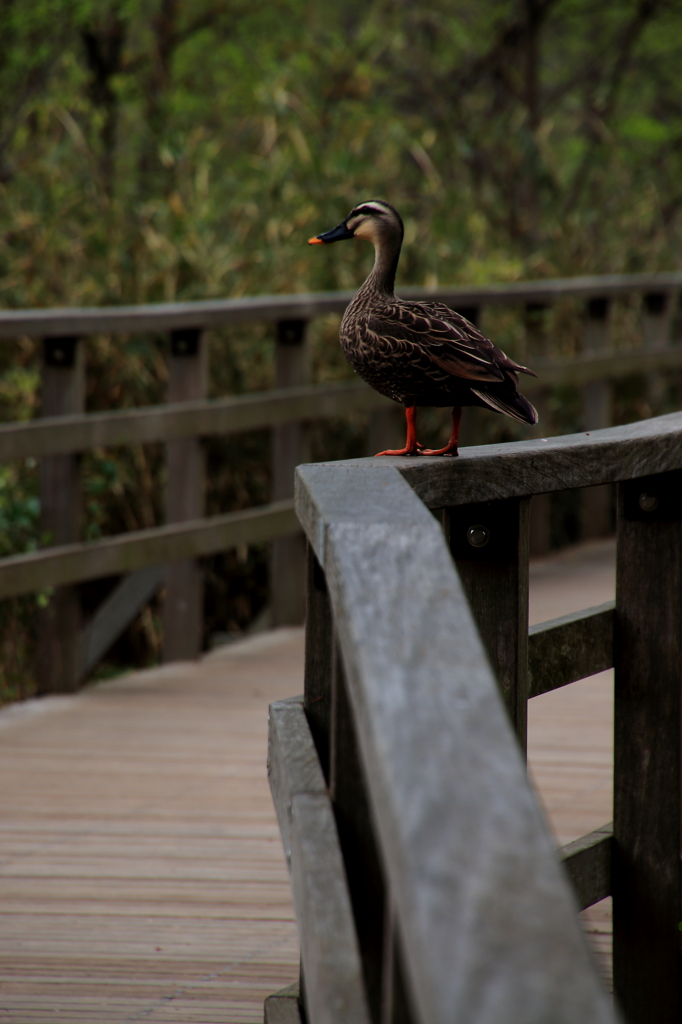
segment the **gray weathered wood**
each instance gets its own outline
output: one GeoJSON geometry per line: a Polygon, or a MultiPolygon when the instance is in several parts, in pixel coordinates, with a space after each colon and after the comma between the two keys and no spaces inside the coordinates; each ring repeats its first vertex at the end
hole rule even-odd
{"type": "Polygon", "coordinates": [[[299,982],[295,983],[267,997],[264,1004],[264,1024],[304,1024],[301,1014],[299,999],[299,982]]]}
{"type": "MultiPolygon", "coordinates": [[[[36,668],[37,689],[39,693],[71,692],[78,686],[79,643],[81,628],[81,610],[79,594],[74,587],[62,587],[52,594],[46,607],[39,610],[36,668]]],[[[65,454],[42,459],[40,465],[41,534],[50,538],[49,544],[61,545],[79,541],[81,514],[80,462],[77,456],[65,454]]],[[[85,353],[83,345],[73,337],[50,338],[43,341],[42,396],[41,415],[51,418],[83,412],[85,404],[85,353]]]]}
{"type": "MultiPolygon", "coordinates": [[[[563,490],[570,488],[632,479],[639,476],[677,469],[682,465],[682,412],[595,432],[462,449],[458,459],[418,458],[398,458],[390,460],[429,507],[436,508],[563,490]]],[[[343,472],[357,465],[376,467],[379,460],[351,460],[344,464],[343,472]]]]}
{"type": "Polygon", "coordinates": [[[576,919],[574,901],[526,776],[523,761],[439,525],[388,460],[368,474],[363,460],[358,464],[304,466],[297,471],[297,509],[312,547],[325,571],[346,672],[351,706],[372,814],[405,955],[406,979],[418,1019],[434,1024],[457,1021],[501,1023],[614,1021],[616,1014],[595,972],[576,919]]]}
{"type": "Polygon", "coordinates": [[[575,893],[580,909],[585,909],[611,895],[611,867],[613,843],[613,824],[610,823],[562,847],[560,852],[563,864],[575,893]]]}
{"type": "Polygon", "coordinates": [[[150,407],[89,414],[41,418],[26,423],[0,424],[0,460],[6,460],[87,451],[91,448],[174,440],[182,438],[237,433],[302,420],[340,416],[350,411],[363,412],[386,407],[392,408],[396,405],[361,382],[353,381],[326,385],[311,385],[213,400],[189,401],[150,407]]]}
{"type": "MultiPolygon", "coordinates": [[[[173,560],[166,568],[162,619],[163,631],[163,662],[197,658],[202,648],[203,616],[203,574],[196,560],[173,560]]],[[[168,442],[167,449],[166,522],[172,523],[197,520],[204,514],[205,466],[205,453],[199,437],[187,437],[168,442]]],[[[171,349],[168,359],[168,398],[171,403],[204,399],[207,386],[208,362],[207,345],[199,329],[185,329],[171,334],[171,349]]]]}
{"type": "Polygon", "coordinates": [[[350,893],[363,968],[368,1005],[373,1020],[379,1020],[382,1013],[385,909],[386,897],[385,885],[368,796],[366,781],[360,759],[340,648],[336,642],[333,659],[330,761],[329,786],[350,893]]]}
{"type": "Polygon", "coordinates": [[[303,708],[302,698],[274,703],[270,706],[269,723],[268,774],[291,878],[299,930],[307,1012],[310,1024],[369,1024],[371,1018],[367,1008],[361,962],[340,846],[330,799],[303,708]]]}
{"type": "Polygon", "coordinates": [[[680,858],[680,808],[682,804],[681,735],[682,699],[682,471],[632,481],[619,486],[616,595],[617,629],[615,652],[613,923],[614,990],[629,1024],[661,1024],[679,1020],[682,1013],[682,960],[680,956],[680,908],[682,904],[682,870],[680,858]]]}
{"type": "Polygon", "coordinates": [[[116,575],[173,560],[207,555],[241,544],[260,543],[299,529],[292,501],[286,501],[261,507],[186,523],[174,524],[129,533],[96,541],[61,546],[32,553],[13,556],[0,560],[0,598],[31,592],[46,587],[116,575]]]}
{"type": "Polygon", "coordinates": [[[164,581],[164,569],[160,566],[153,566],[135,571],[122,580],[97,610],[92,620],[83,631],[80,645],[78,678],[81,680],[87,676],[140,611],[151,599],[164,581]]]}
{"type": "Polygon", "coordinates": [[[528,697],[534,697],[614,666],[614,651],[615,602],[608,603],[531,626],[529,630],[528,673],[528,697]]]}
{"type": "MultiPolygon", "coordinates": [[[[9,310],[0,312],[0,338],[13,339],[22,335],[40,337],[121,332],[164,331],[189,327],[208,328],[247,322],[274,322],[285,319],[308,319],[334,312],[342,313],[355,294],[349,291],[275,296],[266,295],[246,298],[151,304],[134,306],[9,310]]],[[[577,277],[474,287],[401,288],[399,293],[406,298],[444,301],[456,309],[474,306],[513,303],[548,303],[559,297],[570,295],[586,298],[627,294],[633,291],[652,291],[679,288],[682,284],[682,274],[673,272],[656,274],[630,274],[577,277]]]]}
{"type": "Polygon", "coordinates": [[[305,653],[304,702],[307,717],[325,778],[329,780],[329,758],[334,644],[332,614],[324,573],[311,547],[307,543],[307,589],[305,653]]]}
{"type": "MultiPolygon", "coordinates": [[[[305,540],[300,534],[276,539],[272,544],[270,570],[270,597],[271,619],[273,626],[301,624],[305,614],[305,540]]],[[[278,322],[275,349],[275,380],[278,390],[307,384],[309,376],[309,356],[307,342],[307,322],[303,320],[286,320],[278,322]]],[[[299,421],[280,425],[273,430],[272,445],[272,482],[271,501],[293,498],[295,466],[307,460],[307,441],[304,425],[299,421]]]]}
{"type": "Polygon", "coordinates": [[[456,567],[497,680],[514,729],[525,755],[527,743],[528,659],[528,570],[529,548],[529,500],[524,498],[449,508],[445,510],[444,527],[456,567]],[[485,541],[481,546],[476,546],[479,540],[485,541]]]}

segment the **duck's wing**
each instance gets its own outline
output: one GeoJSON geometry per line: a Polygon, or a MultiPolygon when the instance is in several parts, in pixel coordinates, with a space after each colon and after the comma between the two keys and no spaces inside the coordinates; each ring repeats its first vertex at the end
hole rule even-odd
{"type": "Polygon", "coordinates": [[[397,344],[409,359],[409,349],[413,349],[413,358],[415,362],[425,355],[434,364],[449,374],[475,381],[501,381],[505,379],[504,369],[516,369],[515,365],[466,320],[444,307],[449,315],[448,320],[438,314],[439,310],[421,303],[393,302],[371,312],[364,322],[364,329],[378,339],[390,340],[397,344]],[[498,351],[502,357],[502,364],[495,358],[498,351]]]}
{"type": "Polygon", "coordinates": [[[475,325],[443,303],[420,303],[416,302],[400,304],[402,305],[418,307],[429,315],[451,325],[455,330],[464,335],[478,348],[481,353],[487,353],[493,362],[501,369],[514,374],[520,372],[537,378],[536,372],[515,362],[502,350],[482,334],[475,325]]]}

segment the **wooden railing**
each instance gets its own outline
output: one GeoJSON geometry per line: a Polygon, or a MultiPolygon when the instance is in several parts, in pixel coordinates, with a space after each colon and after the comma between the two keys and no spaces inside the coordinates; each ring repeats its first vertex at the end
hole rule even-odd
{"type": "MultiPolygon", "coordinates": [[[[43,343],[42,419],[0,426],[0,458],[40,458],[42,530],[53,537],[55,548],[0,560],[0,595],[6,596],[48,586],[60,587],[42,616],[39,661],[41,691],[72,689],[154,592],[165,582],[164,658],[196,657],[201,645],[202,582],[195,558],[237,544],[273,540],[271,599],[274,624],[301,621],[304,612],[302,547],[291,505],[294,468],[304,457],[303,421],[361,411],[370,417],[371,450],[391,443],[396,432],[393,405],[358,382],[314,387],[307,382],[306,325],[314,317],[343,310],[352,295],[341,292],[128,307],[5,311],[0,314],[0,338],[39,337],[43,343]],[[166,527],[85,544],[79,543],[79,453],[97,446],[143,443],[162,440],[167,446],[166,527]],[[90,414],[84,412],[85,337],[98,332],[170,331],[168,405],[90,414]],[[214,434],[236,433],[264,427],[274,429],[272,506],[203,520],[204,465],[201,438],[214,434]],[[207,380],[205,329],[259,321],[276,323],[275,391],[210,401],[205,398],[207,380]],[[87,630],[81,631],[79,602],[72,584],[104,574],[129,574],[95,615],[87,630]]],[[[525,304],[529,344],[540,379],[523,384],[541,407],[550,388],[560,382],[584,388],[586,430],[610,423],[610,382],[623,375],[654,373],[682,366],[682,347],[671,344],[670,327],[682,273],[584,278],[476,288],[401,289],[406,297],[439,299],[477,321],[482,305],[525,304]],[[540,344],[543,311],[557,298],[569,296],[585,302],[584,350],[574,358],[549,357],[540,344]],[[613,353],[608,346],[611,300],[635,292],[642,294],[642,347],[613,353]]],[[[596,492],[587,497],[586,534],[604,532],[608,496],[596,492]]],[[[547,547],[548,511],[540,497],[534,503],[536,550],[547,547]]]]}
{"type": "Polygon", "coordinates": [[[682,412],[634,424],[577,435],[465,449],[458,460],[364,460],[298,467],[296,508],[309,545],[305,695],[270,706],[269,777],[290,869],[301,944],[303,985],[266,1002],[266,1020],[299,1021],[299,998],[307,1021],[436,1024],[471,1021],[580,1023],[617,1020],[579,933],[577,910],[613,895],[613,972],[616,1000],[629,1024],[668,1024],[682,1014],[682,961],[680,957],[682,750],[682,412]],[[613,666],[615,670],[614,821],[556,853],[524,769],[528,699],[613,666]],[[533,494],[606,484],[617,486],[617,601],[528,629],[529,505],[533,494]]]}

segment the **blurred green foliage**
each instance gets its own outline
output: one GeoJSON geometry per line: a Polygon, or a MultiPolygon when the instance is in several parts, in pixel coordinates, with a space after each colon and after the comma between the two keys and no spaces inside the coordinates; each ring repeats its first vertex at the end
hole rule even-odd
{"type": "MultiPolygon", "coordinates": [[[[679,268],[682,189],[682,8],[669,0],[511,0],[348,1],[266,0],[0,0],[0,302],[4,308],[130,303],[356,287],[370,267],[371,253],[362,244],[310,250],[304,239],[335,224],[357,200],[381,195],[401,209],[407,230],[398,282],[427,285],[679,268]]],[[[90,538],[161,521],[162,449],[93,452],[84,461],[83,537],[90,538]]],[[[162,402],[165,388],[165,338],[93,337],[88,354],[88,409],[162,402]]],[[[232,442],[210,443],[209,513],[268,500],[269,440],[261,433],[232,442]]],[[[209,629],[240,630],[257,614],[265,595],[265,552],[232,553],[209,564],[209,629]]],[[[272,384],[272,332],[256,326],[212,335],[211,394],[265,389],[272,384]]],[[[35,468],[25,465],[4,470],[0,483],[0,549],[21,551],[38,539],[35,468]]],[[[30,418],[40,401],[36,345],[23,339],[0,352],[0,418],[30,418]]],[[[336,343],[337,320],[328,318],[313,327],[313,378],[320,381],[349,375],[336,343]]],[[[349,423],[317,430],[313,445],[340,456],[362,450],[362,425],[349,423]]],[[[579,313],[569,302],[553,309],[548,332],[556,349],[572,352],[580,335],[579,313]]],[[[522,355],[525,334],[518,311],[489,312],[483,327],[512,351],[522,355]]],[[[516,436],[510,424],[489,416],[475,420],[480,439],[516,436]]],[[[134,645],[137,659],[151,658],[159,643],[153,615],[134,645]]],[[[15,619],[26,633],[27,604],[7,602],[0,629],[11,635],[15,619]]],[[[640,396],[625,389],[618,409],[624,418],[642,411],[640,396]]],[[[625,303],[619,321],[620,343],[628,344],[637,327],[625,303]]],[[[428,430],[438,432],[440,419],[426,419],[428,430]]]]}

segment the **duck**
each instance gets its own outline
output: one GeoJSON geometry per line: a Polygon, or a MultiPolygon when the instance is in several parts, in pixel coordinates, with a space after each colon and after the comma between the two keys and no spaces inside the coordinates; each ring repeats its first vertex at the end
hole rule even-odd
{"type": "Polygon", "coordinates": [[[369,241],[375,248],[375,261],[371,272],[347,308],[340,327],[340,344],[348,361],[359,376],[378,392],[405,406],[406,438],[405,447],[378,452],[376,456],[457,456],[462,409],[471,406],[487,408],[530,426],[538,422],[537,411],[518,389],[518,373],[538,376],[530,369],[515,362],[464,317],[441,302],[407,301],[395,295],[395,278],[404,236],[404,224],[397,210],[387,202],[377,199],[359,203],[337,227],[308,239],[308,245],[327,244],[354,238],[369,241]],[[452,430],[447,444],[441,449],[427,449],[416,440],[417,407],[452,407],[452,430]]]}

